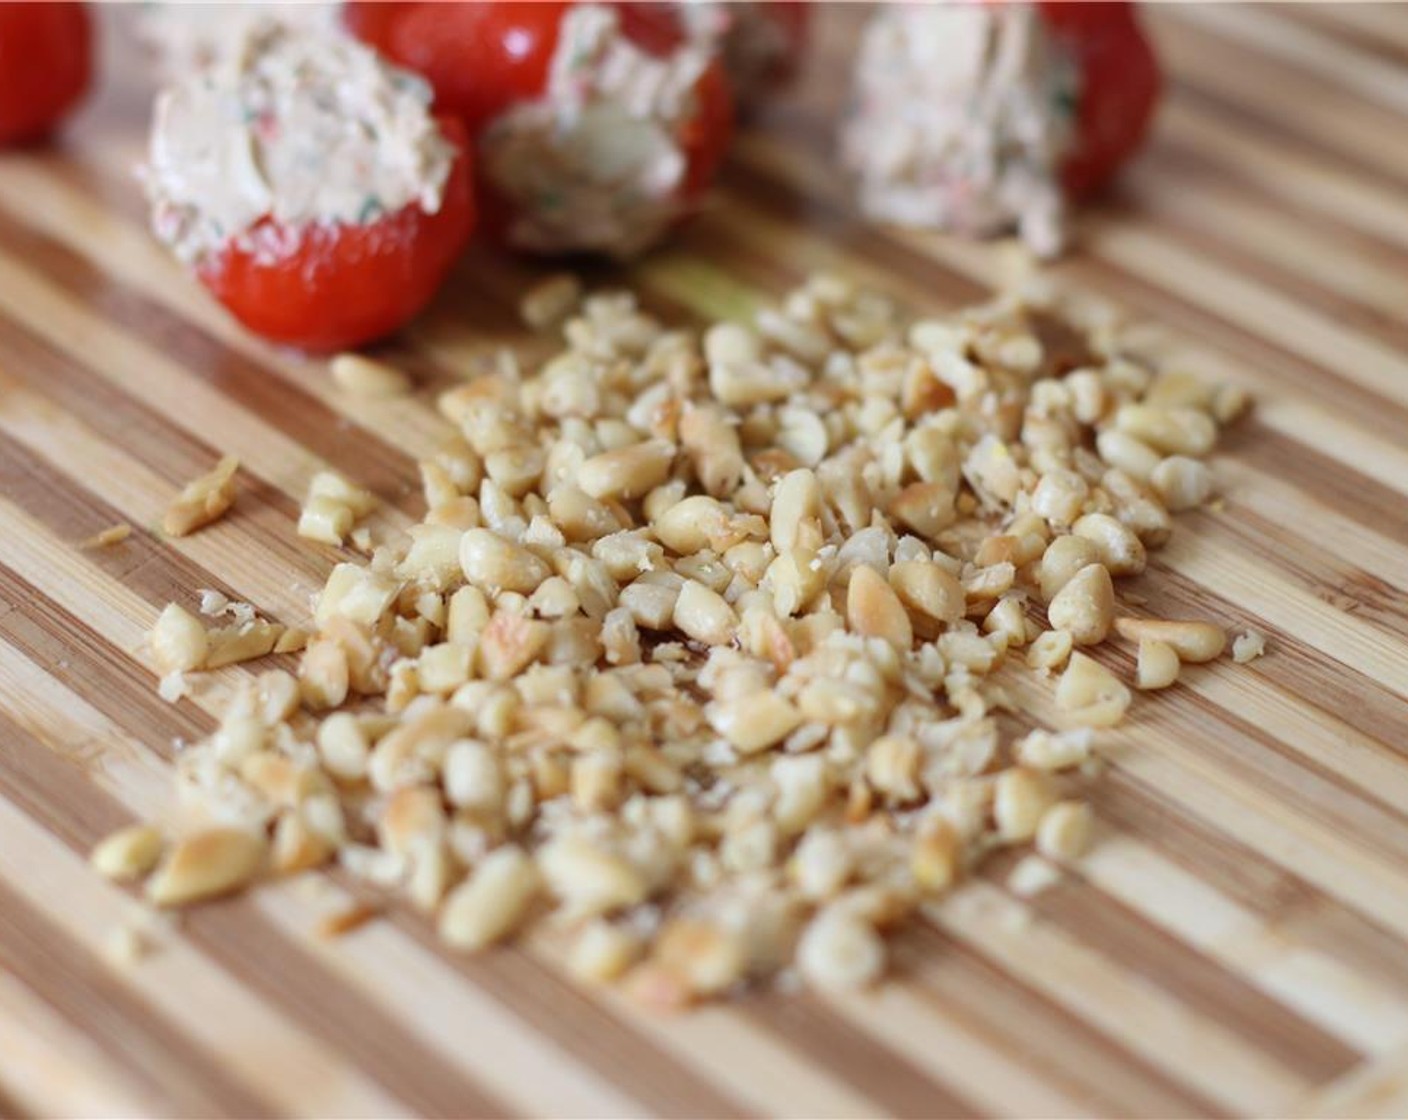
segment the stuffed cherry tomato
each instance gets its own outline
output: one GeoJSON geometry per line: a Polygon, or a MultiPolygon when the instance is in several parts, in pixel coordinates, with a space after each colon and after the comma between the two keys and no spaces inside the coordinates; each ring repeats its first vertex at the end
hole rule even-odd
{"type": "Polygon", "coordinates": [[[54,1],[0,3],[0,144],[17,144],[35,141],[48,135],[80,101],[90,86],[93,62],[93,30],[86,4],[54,1]]]}
{"type": "Polygon", "coordinates": [[[438,107],[460,114],[475,137],[482,195],[498,232],[512,246],[541,253],[591,252],[627,258],[649,247],[697,207],[713,180],[731,133],[732,103],[725,76],[708,51],[687,41],[673,15],[658,5],[547,2],[459,3],[351,3],[345,16],[352,31],[393,60],[425,74],[436,90],[438,107]]]}
{"type": "Polygon", "coordinates": [[[475,216],[466,140],[459,120],[431,114],[431,91],[420,78],[388,65],[362,43],[267,23],[252,29],[237,47],[164,91],[157,100],[146,177],[155,231],[244,325],[273,340],[317,352],[356,346],[395,331],[428,304],[468,239],[475,216]]]}
{"type": "Polygon", "coordinates": [[[807,0],[677,0],[672,6],[690,38],[720,56],[738,106],[750,109],[793,76],[806,46],[811,13],[807,0]]]}
{"type": "Polygon", "coordinates": [[[1113,0],[1095,3],[971,3],[886,5],[866,26],[857,65],[853,113],[842,128],[843,157],[859,179],[862,208],[873,217],[904,224],[984,235],[1016,228],[1037,253],[1051,256],[1064,246],[1069,203],[1103,186],[1139,147],[1151,121],[1161,84],[1157,62],[1129,3],[1113,0]]]}

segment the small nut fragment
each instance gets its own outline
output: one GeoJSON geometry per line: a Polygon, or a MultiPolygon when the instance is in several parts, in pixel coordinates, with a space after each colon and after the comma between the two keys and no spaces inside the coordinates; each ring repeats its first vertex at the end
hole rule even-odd
{"type": "Polygon", "coordinates": [[[1140,638],[1138,650],[1136,682],[1139,688],[1145,690],[1156,690],[1171,686],[1178,678],[1181,662],[1175,649],[1164,641],[1150,638],[1140,638]]]}
{"type": "Polygon", "coordinates": [[[1091,756],[1092,733],[1087,727],[1056,732],[1035,729],[1017,743],[1014,752],[1018,762],[1027,767],[1047,771],[1067,770],[1082,763],[1091,756]]]}
{"type": "Polygon", "coordinates": [[[712,719],[713,727],[739,751],[745,754],[753,754],[767,749],[782,741],[802,723],[804,717],[791,702],[770,691],[764,691],[720,704],[712,719]]]}
{"type": "Polygon", "coordinates": [[[529,595],[552,574],[548,565],[531,551],[489,529],[475,528],[466,531],[460,539],[459,558],[465,578],[491,595],[506,590],[529,595]]]}
{"type": "Polygon", "coordinates": [[[577,485],[590,497],[601,499],[611,498],[629,500],[642,497],[669,477],[676,451],[675,446],[667,441],[655,439],[598,454],[586,460],[577,471],[577,485]]]}
{"type": "Polygon", "coordinates": [[[442,904],[438,921],[440,937],[453,947],[471,951],[481,949],[509,935],[520,923],[540,889],[540,876],[532,859],[517,846],[505,846],[490,852],[466,880],[452,890],[442,904]]]}
{"type": "Polygon", "coordinates": [[[932,815],[924,820],[918,829],[910,858],[910,871],[918,885],[927,892],[936,894],[947,890],[957,878],[962,845],[957,831],[947,819],[938,815],[932,815]]]}
{"type": "Polygon", "coordinates": [[[411,381],[406,374],[387,363],[353,352],[345,352],[332,357],[329,366],[330,374],[335,384],[346,392],[359,396],[371,398],[392,398],[406,395],[411,389],[411,381]]]}
{"type": "Polygon", "coordinates": [[[642,948],[640,938],[627,929],[598,918],[585,926],[574,941],[568,959],[569,970],[578,978],[596,982],[605,982],[619,978],[639,958],[642,948]]]}
{"type": "Polygon", "coordinates": [[[729,645],[735,640],[739,623],[736,613],[723,597],[696,580],[690,579],[683,584],[675,601],[673,616],[674,625],[692,639],[711,646],[729,645]]]}
{"type": "Polygon", "coordinates": [[[209,637],[204,626],[195,616],[174,603],[170,603],[163,609],[149,636],[149,641],[157,667],[163,675],[197,669],[203,666],[209,653],[209,637]]]}
{"type": "Polygon", "coordinates": [[[1044,771],[1015,767],[1004,771],[997,777],[994,790],[993,814],[999,837],[1007,843],[1017,843],[1029,840],[1036,834],[1038,826],[1047,810],[1056,800],[1056,792],[1051,780],[1044,771]]]}
{"type": "Polygon", "coordinates": [[[908,614],[898,595],[883,576],[867,565],[860,565],[852,573],[847,593],[847,620],[851,631],[865,636],[881,638],[901,652],[908,652],[913,642],[913,628],[908,614]]]}
{"type": "Polygon", "coordinates": [[[1172,647],[1183,663],[1201,663],[1213,660],[1221,655],[1226,645],[1226,632],[1216,624],[1199,621],[1181,621],[1122,617],[1115,620],[1114,626],[1119,635],[1131,641],[1150,639],[1161,641],[1172,647]]]}
{"type": "Polygon", "coordinates": [[[1150,405],[1128,404],[1120,407],[1115,416],[1115,427],[1137,438],[1156,450],[1165,454],[1203,456],[1210,452],[1216,439],[1216,425],[1211,417],[1197,409],[1184,407],[1162,408],[1150,405]]]}
{"type": "Polygon", "coordinates": [[[737,934],[712,923],[681,917],[670,922],[662,929],[656,946],[655,957],[663,967],[683,980],[693,993],[701,995],[717,994],[727,989],[742,977],[747,961],[744,944],[737,934]]]}
{"type": "Polygon", "coordinates": [[[1237,636],[1233,643],[1233,660],[1239,664],[1245,664],[1263,655],[1265,651],[1266,641],[1264,636],[1258,632],[1249,630],[1237,636]]]}
{"type": "Polygon", "coordinates": [[[1202,461],[1182,456],[1171,456],[1161,461],[1153,470],[1150,476],[1150,482],[1155,492],[1170,512],[1178,512],[1200,506],[1211,497],[1214,486],[1212,472],[1202,461]]]}
{"type": "Polygon", "coordinates": [[[578,306],[582,296],[582,283],[574,274],[563,272],[545,277],[533,285],[523,296],[519,305],[520,315],[526,325],[536,331],[543,331],[560,323],[578,306]]]}
{"type": "Polygon", "coordinates": [[[1073,637],[1068,631],[1052,630],[1040,634],[1032,643],[1027,655],[1027,663],[1030,668],[1048,671],[1061,668],[1066,662],[1073,648],[1073,637]]]}
{"type": "Polygon", "coordinates": [[[965,614],[966,600],[963,586],[955,575],[929,560],[910,560],[892,563],[888,575],[889,581],[902,603],[910,610],[934,622],[947,626],[955,625],[965,614]]]}
{"type": "Polygon", "coordinates": [[[109,547],[127,540],[132,535],[132,527],[126,523],[118,523],[103,529],[81,542],[79,547],[84,550],[94,550],[109,547]]]}
{"type": "Polygon", "coordinates": [[[1089,848],[1093,827],[1093,815],[1087,803],[1075,801],[1063,801],[1054,805],[1044,813],[1036,833],[1036,849],[1043,855],[1060,863],[1070,863],[1080,858],[1089,848]]]}
{"type": "Polygon", "coordinates": [[[1100,561],[1100,553],[1095,543],[1081,536],[1069,535],[1057,537],[1046,548],[1038,565],[1038,578],[1042,598],[1049,604],[1060,591],[1076,574],[1087,566],[1100,561]]]}
{"type": "Polygon", "coordinates": [[[1093,727],[1113,726],[1121,720],[1132,699],[1129,689],[1100,663],[1080,652],[1073,652],[1065,671],[1058,682],[1055,698],[1058,709],[1071,715],[1072,719],[1081,725],[1093,727]]]}
{"type": "Polygon", "coordinates": [[[797,948],[797,964],[805,980],[818,988],[833,990],[853,989],[873,983],[883,972],[886,954],[883,941],[871,925],[843,908],[833,905],[821,911],[804,929],[797,948]]]}
{"type": "Polygon", "coordinates": [[[96,846],[90,856],[91,865],[104,877],[119,882],[133,881],[145,875],[154,867],[162,852],[163,838],[157,829],[148,825],[133,825],[112,833],[96,846]]]}
{"type": "Polygon", "coordinates": [[[162,525],[163,531],[170,536],[182,537],[217,520],[232,506],[235,498],[234,480],[239,467],[239,459],[233,456],[224,456],[213,470],[187,484],[164,514],[162,525]]]}
{"type": "Polygon", "coordinates": [[[550,842],[539,851],[538,863],[550,890],[574,915],[597,915],[635,905],[643,901],[649,892],[648,883],[632,865],[620,857],[597,848],[586,840],[573,837],[563,837],[550,842]]]}
{"type": "Polygon", "coordinates": [[[264,837],[242,829],[219,828],[196,833],[177,842],[156,869],[146,886],[147,897],[155,906],[176,907],[229,893],[245,885],[255,876],[264,860],[267,845],[264,837]]]}
{"type": "Polygon", "coordinates": [[[1089,541],[1096,547],[1099,559],[1113,576],[1137,575],[1144,570],[1147,560],[1146,548],[1130,528],[1112,516],[1105,514],[1085,514],[1074,524],[1073,534],[1089,541]]]}
{"type": "Polygon", "coordinates": [[[1048,617],[1053,627],[1070,633],[1075,645],[1091,645],[1101,643],[1108,635],[1115,613],[1114,589],[1109,571],[1102,564],[1092,563],[1078,571],[1054,597],[1048,607],[1048,617]]]}

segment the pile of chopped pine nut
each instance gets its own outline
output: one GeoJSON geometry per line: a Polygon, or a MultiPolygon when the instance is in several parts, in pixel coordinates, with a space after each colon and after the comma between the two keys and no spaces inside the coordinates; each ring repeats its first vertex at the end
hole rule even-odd
{"type": "MultiPolygon", "coordinates": [[[[569,967],[583,979],[617,980],[650,1006],[675,1007],[779,975],[830,988],[869,984],[885,971],[884,931],[956,884],[987,852],[1030,843],[1049,865],[1070,866],[1090,843],[1091,811],[1076,795],[1102,730],[1122,721],[1134,693],[1091,649],[1110,639],[1133,643],[1140,690],[1171,686],[1184,665],[1220,657],[1226,634],[1213,623],[1134,617],[1120,607],[1116,579],[1137,575],[1172,532],[1171,513],[1208,502],[1214,487],[1205,457],[1246,396],[1134,358],[1109,322],[1079,323],[1055,302],[1009,297],[947,317],[907,321],[888,298],[821,275],[748,324],[722,321],[699,333],[666,327],[624,293],[587,295],[560,281],[524,304],[534,323],[562,322],[566,349],[531,372],[511,361],[442,395],[438,408],[460,434],[420,465],[428,514],[401,540],[335,566],[316,602],[298,674],[268,670],[237,696],[214,735],[179,754],[179,824],[127,828],[93,855],[105,875],[144,882],[151,903],[174,906],[334,862],[378,892],[398,893],[434,921],[447,944],[475,950],[537,925],[570,940],[569,967]],[[1045,730],[1014,709],[1012,673],[1049,692],[1061,726],[1045,730]]],[[[345,479],[319,475],[300,529],[317,540],[340,543],[372,499],[345,479]]],[[[152,635],[160,672],[199,670],[216,649],[199,618],[173,604],[152,635]]]]}

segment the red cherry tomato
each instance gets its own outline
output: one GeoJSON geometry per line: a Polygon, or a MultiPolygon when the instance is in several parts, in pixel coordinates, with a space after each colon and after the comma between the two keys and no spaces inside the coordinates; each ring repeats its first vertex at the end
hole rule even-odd
{"type": "MultiPolygon", "coordinates": [[[[544,94],[561,20],[574,3],[561,0],[535,0],[371,2],[352,0],[343,9],[347,28],[394,62],[421,73],[435,89],[437,107],[460,115],[475,136],[508,108],[544,94]]],[[[689,163],[682,197],[693,202],[712,182],[732,135],[733,105],[727,79],[717,63],[712,63],[696,85],[697,113],[685,123],[680,140],[689,163]]],[[[642,50],[661,56],[683,44],[683,33],[675,16],[658,3],[617,3],[624,34],[642,50]]],[[[489,212],[497,209],[487,185],[482,192],[489,212]]]]}
{"type": "Polygon", "coordinates": [[[0,3],[0,144],[18,144],[38,140],[50,133],[84,96],[92,78],[93,30],[86,4],[56,1],[0,3]]]}
{"type": "Polygon", "coordinates": [[[1042,0],[1041,14],[1054,35],[1076,59],[1082,76],[1076,142],[1063,164],[1062,177],[1067,191],[1076,198],[1098,190],[1133,156],[1145,138],[1161,93],[1162,79],[1157,59],[1140,26],[1133,5],[1122,0],[1042,0]]]}
{"type": "Polygon", "coordinates": [[[431,215],[414,203],[365,225],[312,226],[303,233],[291,250],[270,262],[234,244],[201,264],[197,272],[204,285],[249,329],[272,340],[311,351],[324,352],[355,347],[392,333],[411,319],[431,300],[467,241],[476,218],[467,141],[462,124],[454,117],[436,116],[444,133],[460,149],[448,177],[439,210],[431,215]]]}
{"type": "Polygon", "coordinates": [[[392,61],[422,74],[435,90],[438,107],[460,115],[474,136],[510,105],[539,96],[546,86],[550,62],[557,43],[559,22],[571,3],[550,0],[540,3],[448,2],[368,2],[357,0],[344,6],[344,22],[350,31],[392,61]]]}

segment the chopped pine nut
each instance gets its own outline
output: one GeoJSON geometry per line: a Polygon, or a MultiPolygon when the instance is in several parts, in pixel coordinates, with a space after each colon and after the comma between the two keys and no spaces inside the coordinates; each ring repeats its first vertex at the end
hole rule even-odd
{"type": "Polygon", "coordinates": [[[80,548],[86,550],[94,550],[109,547],[127,540],[132,534],[132,527],[125,523],[118,523],[102,530],[80,543],[80,548]]]}
{"type": "Polygon", "coordinates": [[[1248,631],[1236,636],[1233,643],[1233,660],[1239,664],[1245,664],[1263,655],[1265,651],[1266,640],[1263,635],[1255,631],[1248,631]]]}
{"type": "MultiPolygon", "coordinates": [[[[538,330],[561,324],[562,352],[537,365],[504,347],[437,402],[454,435],[417,466],[427,514],[404,531],[393,509],[371,534],[372,494],[331,470],[315,474],[298,525],[305,538],[355,550],[329,566],[306,629],[286,629],[222,594],[201,595],[211,626],[174,604],[159,617],[150,644],[163,696],[181,698],[187,672],[280,651],[301,651],[296,672],[227,673],[232,696],[213,733],[181,750],[182,797],[204,829],[165,847],[152,828],[113,836],[92,857],[107,875],[146,879],[152,902],[176,906],[328,862],[433,916],[445,942],[471,951],[540,927],[568,932],[570,971],[588,981],[619,980],[630,997],[653,1009],[677,1009],[774,976],[837,990],[875,982],[885,969],[884,931],[949,890],[994,847],[1034,844],[1009,883],[1018,893],[1050,883],[1089,843],[1090,811],[1060,791],[1099,770],[1092,729],[1120,722],[1131,690],[1088,654],[1114,631],[1140,641],[1140,687],[1221,652],[1226,637],[1209,624],[1115,619],[1116,580],[1139,573],[1172,532],[1171,511],[1204,504],[1214,489],[1205,456],[1220,423],[1245,407],[1238,393],[1149,367],[1102,315],[1066,316],[1080,368],[1050,346],[1063,301],[1012,296],[941,319],[908,322],[890,300],[839,277],[817,277],[749,322],[670,330],[625,291],[590,294],[567,276],[547,278],[524,296],[521,314],[538,330]],[[1028,677],[1056,674],[1054,703],[1068,729],[1013,734],[1028,677]]],[[[332,379],[352,393],[399,396],[411,387],[402,373],[352,353],[332,360],[332,379]]],[[[232,495],[227,477],[192,485],[187,514],[195,524],[232,495]]],[[[1260,651],[1254,634],[1235,644],[1238,660],[1260,651]]]]}
{"type": "Polygon", "coordinates": [[[412,387],[410,378],[401,371],[386,363],[355,353],[341,353],[332,358],[329,367],[332,379],[339,388],[354,395],[371,398],[391,398],[403,396],[409,393],[412,387]]]}
{"type": "Polygon", "coordinates": [[[162,528],[167,535],[175,537],[185,536],[217,520],[231,508],[235,499],[235,477],[239,467],[239,460],[233,456],[225,456],[212,471],[194,480],[185,487],[164,514],[162,528]]]}

